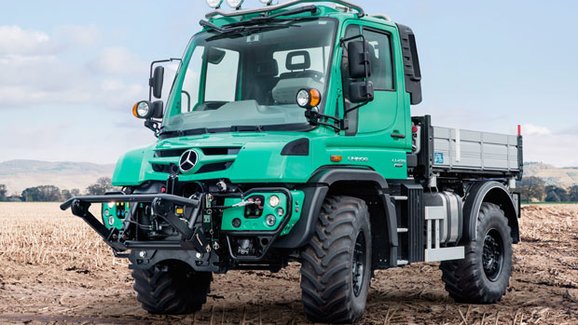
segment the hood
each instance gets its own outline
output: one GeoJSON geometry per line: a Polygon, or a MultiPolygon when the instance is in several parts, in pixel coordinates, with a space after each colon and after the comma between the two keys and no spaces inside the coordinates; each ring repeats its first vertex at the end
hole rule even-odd
{"type": "Polygon", "coordinates": [[[136,186],[148,181],[166,181],[172,170],[179,172],[179,181],[191,181],[217,179],[228,179],[233,183],[256,182],[282,182],[302,183],[306,182],[311,174],[311,158],[309,154],[310,134],[293,132],[282,133],[278,132],[272,133],[259,132],[243,133],[236,133],[206,134],[160,140],[155,145],[130,152],[119,160],[113,178],[113,184],[117,186],[136,186]]]}

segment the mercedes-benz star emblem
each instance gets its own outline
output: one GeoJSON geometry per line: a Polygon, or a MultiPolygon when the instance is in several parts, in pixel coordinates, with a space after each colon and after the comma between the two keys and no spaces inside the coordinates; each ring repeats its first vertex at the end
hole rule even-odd
{"type": "Polygon", "coordinates": [[[198,155],[196,151],[192,150],[186,150],[181,156],[179,162],[179,168],[181,172],[186,173],[192,170],[196,165],[198,161],[198,155]]]}

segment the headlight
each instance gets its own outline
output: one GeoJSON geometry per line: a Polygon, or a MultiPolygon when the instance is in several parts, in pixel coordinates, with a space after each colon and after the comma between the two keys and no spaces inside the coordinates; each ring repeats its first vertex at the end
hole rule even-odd
{"type": "Polygon", "coordinates": [[[309,89],[302,89],[298,91],[296,99],[298,105],[303,108],[309,109],[318,106],[321,102],[321,95],[320,91],[314,88],[309,89]]]}
{"type": "Polygon", "coordinates": [[[207,0],[207,4],[212,8],[217,9],[221,7],[223,0],[207,0]]]}
{"type": "Polygon", "coordinates": [[[297,94],[297,103],[299,106],[304,108],[307,107],[310,99],[309,92],[305,89],[301,89],[297,94]]]}
{"type": "Polygon", "coordinates": [[[135,117],[142,119],[147,119],[152,117],[153,113],[153,109],[151,103],[147,101],[143,101],[136,103],[133,107],[133,108],[132,112],[135,117]]]}
{"type": "Polygon", "coordinates": [[[272,207],[277,207],[279,205],[280,201],[279,197],[275,195],[272,195],[269,199],[269,205],[272,207]]]}
{"type": "Polygon", "coordinates": [[[227,3],[231,8],[236,9],[240,9],[244,1],[245,0],[227,0],[227,3]]]}

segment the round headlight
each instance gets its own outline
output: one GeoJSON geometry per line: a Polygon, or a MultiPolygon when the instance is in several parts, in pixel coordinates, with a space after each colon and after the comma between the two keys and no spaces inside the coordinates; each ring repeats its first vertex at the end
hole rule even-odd
{"type": "Polygon", "coordinates": [[[145,102],[142,102],[138,104],[137,109],[137,115],[142,118],[147,117],[149,114],[151,110],[151,108],[149,104],[145,102]]]}
{"type": "Polygon", "coordinates": [[[245,0],[227,0],[227,3],[231,8],[236,9],[240,9],[244,1],[245,0]]]}
{"type": "Polygon", "coordinates": [[[303,108],[307,108],[309,106],[310,96],[308,90],[304,89],[301,89],[297,94],[297,99],[296,97],[297,103],[298,105],[303,108]]]}
{"type": "Polygon", "coordinates": [[[279,205],[280,201],[279,197],[275,195],[272,195],[269,199],[269,205],[272,207],[277,207],[279,205]]]}
{"type": "Polygon", "coordinates": [[[112,208],[115,207],[116,203],[114,202],[109,202],[108,204],[108,208],[112,208]]]}
{"type": "Polygon", "coordinates": [[[147,119],[153,116],[153,110],[152,105],[150,102],[146,101],[142,101],[137,103],[133,106],[133,108],[132,112],[135,117],[142,119],[147,119]]]}
{"type": "Polygon", "coordinates": [[[212,8],[217,9],[221,7],[223,0],[207,0],[207,4],[212,8]]]}
{"type": "Polygon", "coordinates": [[[275,216],[273,215],[268,215],[266,218],[266,225],[270,227],[274,226],[277,222],[277,220],[275,216]]]}

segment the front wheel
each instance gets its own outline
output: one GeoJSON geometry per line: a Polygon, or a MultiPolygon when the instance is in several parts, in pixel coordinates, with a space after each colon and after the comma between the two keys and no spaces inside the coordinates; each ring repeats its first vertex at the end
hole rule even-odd
{"type": "Polygon", "coordinates": [[[466,257],[462,260],[442,262],[440,267],[442,271],[446,289],[452,298],[458,302],[487,304],[498,302],[506,292],[512,272],[512,244],[511,231],[504,213],[497,205],[490,203],[483,203],[478,215],[477,239],[470,242],[466,247],[466,257]]]}
{"type": "Polygon", "coordinates": [[[143,309],[153,314],[189,314],[200,310],[205,302],[208,294],[212,277],[212,273],[200,272],[196,272],[189,266],[184,263],[178,262],[168,262],[155,265],[151,269],[141,270],[135,270],[131,273],[135,281],[134,288],[137,293],[137,299],[142,305],[143,309]]]}
{"type": "Polygon", "coordinates": [[[366,203],[361,199],[343,196],[328,197],[324,203],[316,225],[315,234],[301,254],[301,279],[302,299],[307,317],[313,322],[346,323],[353,323],[361,317],[365,309],[371,274],[371,233],[368,209],[366,203]]]}

